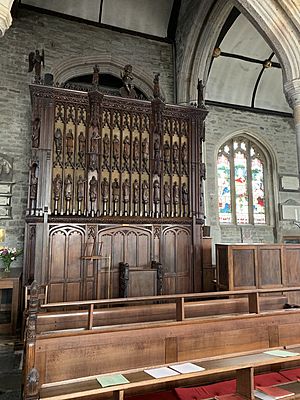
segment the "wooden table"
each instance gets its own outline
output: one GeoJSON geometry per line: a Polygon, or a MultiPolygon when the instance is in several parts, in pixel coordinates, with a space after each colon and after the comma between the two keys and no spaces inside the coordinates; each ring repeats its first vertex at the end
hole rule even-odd
{"type": "Polygon", "coordinates": [[[8,272],[4,272],[4,269],[0,270],[0,290],[5,289],[12,289],[11,317],[10,323],[0,324],[0,333],[8,333],[15,334],[16,332],[18,315],[20,300],[20,291],[21,283],[22,269],[18,268],[13,268],[8,272]]]}

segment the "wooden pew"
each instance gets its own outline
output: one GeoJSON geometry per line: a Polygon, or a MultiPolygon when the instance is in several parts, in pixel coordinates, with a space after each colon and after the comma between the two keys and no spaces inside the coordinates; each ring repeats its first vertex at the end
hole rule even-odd
{"type": "MultiPolygon", "coordinates": [[[[254,399],[254,371],[261,367],[279,365],[284,364],[281,358],[255,351],[235,354],[228,356],[205,358],[207,359],[190,360],[195,364],[204,368],[204,371],[176,375],[157,379],[153,378],[143,371],[145,369],[138,369],[126,371],[118,371],[130,382],[125,384],[102,388],[97,381],[95,376],[86,378],[79,379],[75,382],[62,382],[55,385],[44,385],[41,390],[41,400],[64,400],[72,398],[78,398],[96,396],[96,399],[105,398],[107,394],[112,393],[114,399],[124,400],[125,391],[130,393],[132,390],[147,389],[153,391],[164,384],[174,388],[180,385],[184,386],[192,383],[199,384],[199,380],[204,377],[213,378],[214,376],[224,372],[234,372],[237,380],[237,393],[249,399],[254,399]]],[[[285,359],[284,365],[287,366],[291,363],[296,362],[300,362],[300,355],[296,355],[285,359]]],[[[300,353],[300,347],[295,347],[291,349],[296,353],[300,353]]],[[[158,367],[167,367],[171,364],[166,364],[158,367]]]]}
{"type": "MultiPolygon", "coordinates": [[[[123,324],[172,320],[176,319],[176,306],[174,302],[170,304],[158,304],[132,305],[129,307],[121,307],[94,309],[93,316],[93,322],[94,326],[120,325],[123,324]]],[[[192,302],[185,305],[185,312],[186,318],[195,318],[218,315],[248,313],[248,298],[228,298],[226,301],[218,299],[192,302]]],[[[67,312],[63,311],[50,312],[52,311],[39,312],[37,329],[38,333],[71,329],[87,328],[89,314],[87,310],[71,310],[67,312]]],[[[280,310],[287,301],[287,297],[282,295],[265,296],[260,299],[260,307],[261,311],[276,310],[280,310]]]]}
{"type": "MultiPolygon", "coordinates": [[[[48,384],[56,385],[56,382],[92,376],[136,368],[145,368],[150,366],[216,356],[224,356],[232,353],[257,350],[273,347],[300,343],[300,310],[260,311],[260,294],[267,292],[273,293],[276,289],[234,292],[233,295],[248,295],[248,313],[236,315],[221,315],[186,319],[186,303],[193,299],[210,297],[205,294],[199,294],[150,297],[141,301],[168,300],[176,303],[176,320],[126,324],[94,328],[94,305],[112,305],[120,303],[130,304],[140,300],[134,299],[120,299],[77,302],[78,307],[85,303],[89,308],[87,328],[82,330],[68,329],[63,332],[48,332],[38,333],[38,300],[32,296],[26,335],[24,374],[26,380],[25,384],[24,399],[38,399],[40,388],[48,384]]],[[[60,303],[52,306],[52,308],[66,306],[74,306],[74,303],[60,303]]],[[[232,292],[209,294],[213,297],[232,295],[232,292]]],[[[281,291],[300,290],[300,288],[285,288],[281,291]]]]}

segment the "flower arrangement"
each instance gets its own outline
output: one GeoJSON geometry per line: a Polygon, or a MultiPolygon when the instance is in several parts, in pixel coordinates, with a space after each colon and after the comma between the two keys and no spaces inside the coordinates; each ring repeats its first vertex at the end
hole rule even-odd
{"type": "Polygon", "coordinates": [[[10,270],[11,263],[22,253],[22,250],[18,250],[15,248],[3,247],[1,248],[0,249],[0,258],[5,267],[4,270],[5,272],[9,272],[10,270]]]}

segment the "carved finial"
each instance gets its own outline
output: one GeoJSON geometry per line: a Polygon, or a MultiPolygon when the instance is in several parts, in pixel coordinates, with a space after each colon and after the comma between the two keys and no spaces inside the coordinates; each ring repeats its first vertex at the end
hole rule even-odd
{"type": "Polygon", "coordinates": [[[98,87],[99,83],[99,71],[100,73],[99,67],[96,63],[95,66],[93,68],[92,84],[94,87],[98,87]]]}
{"type": "Polygon", "coordinates": [[[159,81],[160,73],[156,73],[154,76],[153,85],[154,83],[153,90],[153,97],[156,98],[161,98],[160,89],[160,85],[159,81]]]}
{"type": "Polygon", "coordinates": [[[41,55],[39,50],[35,50],[35,52],[30,52],[29,55],[28,62],[29,60],[29,65],[28,72],[32,72],[34,68],[35,72],[35,76],[34,83],[39,84],[41,83],[41,66],[45,67],[44,66],[44,58],[45,60],[44,54],[44,50],[42,50],[41,55]]]}
{"type": "Polygon", "coordinates": [[[203,85],[203,81],[198,79],[197,89],[198,93],[198,98],[197,105],[198,103],[198,108],[201,108],[205,107],[204,102],[204,91],[205,85],[203,85]]]}
{"type": "Polygon", "coordinates": [[[126,66],[125,64],[123,71],[121,71],[121,76],[123,83],[123,87],[120,89],[120,93],[122,97],[133,98],[137,98],[137,96],[136,92],[132,83],[133,79],[132,68],[133,70],[132,65],[128,64],[126,66]]]}

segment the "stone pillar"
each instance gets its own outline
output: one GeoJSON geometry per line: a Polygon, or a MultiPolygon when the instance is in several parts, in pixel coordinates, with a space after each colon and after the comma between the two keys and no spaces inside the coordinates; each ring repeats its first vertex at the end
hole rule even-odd
{"type": "Polygon", "coordinates": [[[9,28],[12,22],[11,12],[10,14],[10,12],[13,1],[14,0],[0,0],[0,37],[4,36],[5,31],[9,28]]]}
{"type": "Polygon", "coordinates": [[[293,80],[285,83],[284,86],[285,94],[288,102],[290,106],[293,110],[294,119],[296,135],[297,152],[298,164],[298,173],[300,176],[300,79],[295,79],[293,80]]]}

